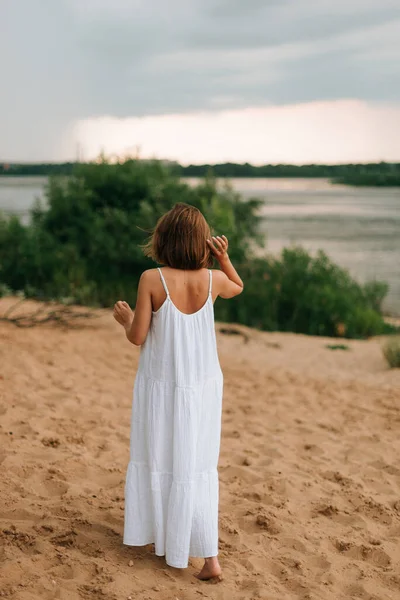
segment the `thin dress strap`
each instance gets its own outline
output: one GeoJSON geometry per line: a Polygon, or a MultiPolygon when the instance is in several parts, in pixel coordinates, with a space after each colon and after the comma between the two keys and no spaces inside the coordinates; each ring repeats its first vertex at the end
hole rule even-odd
{"type": "Polygon", "coordinates": [[[212,272],[210,268],[209,270],[209,295],[211,295],[212,291],[212,272]]]}
{"type": "Polygon", "coordinates": [[[157,266],[158,272],[159,270],[161,280],[165,291],[167,296],[168,298],[169,296],[169,291],[164,277],[160,268],[158,267],[157,266]]]}

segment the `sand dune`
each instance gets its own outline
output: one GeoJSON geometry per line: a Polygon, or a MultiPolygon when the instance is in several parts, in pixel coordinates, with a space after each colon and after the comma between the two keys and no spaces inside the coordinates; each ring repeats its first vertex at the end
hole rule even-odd
{"type": "MultiPolygon", "coordinates": [[[[140,351],[127,342],[108,311],[99,311],[99,317],[81,329],[70,330],[48,325],[24,330],[7,323],[0,323],[0,442],[0,523],[1,597],[23,600],[131,599],[194,600],[204,599],[223,600],[349,600],[394,600],[400,598],[400,370],[387,370],[378,340],[345,342],[349,350],[331,350],[325,347],[338,341],[287,334],[267,334],[236,326],[237,335],[226,334],[227,325],[217,325],[220,358],[225,378],[223,430],[220,464],[220,557],[225,580],[217,585],[199,582],[192,576],[202,561],[194,558],[186,571],[166,567],[162,558],[155,557],[151,547],[135,548],[122,546],[124,477],[129,455],[129,427],[132,385],[140,351]]],[[[10,300],[0,301],[0,315],[10,300]]]]}

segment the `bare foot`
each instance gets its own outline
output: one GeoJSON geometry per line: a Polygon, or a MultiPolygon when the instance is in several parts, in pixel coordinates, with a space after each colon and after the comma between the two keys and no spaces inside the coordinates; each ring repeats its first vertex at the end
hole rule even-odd
{"type": "Polygon", "coordinates": [[[208,580],[215,579],[219,581],[222,579],[221,576],[222,571],[218,561],[218,557],[205,558],[205,563],[202,569],[199,573],[194,576],[201,580],[208,580]]]}

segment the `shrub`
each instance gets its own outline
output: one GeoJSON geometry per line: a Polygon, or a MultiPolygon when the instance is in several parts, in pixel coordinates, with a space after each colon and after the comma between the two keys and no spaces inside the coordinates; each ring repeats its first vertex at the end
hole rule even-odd
{"type": "Polygon", "coordinates": [[[12,295],[12,291],[10,287],[5,284],[0,283],[0,298],[12,295]]]}
{"type": "Polygon", "coordinates": [[[388,293],[389,287],[387,283],[374,280],[366,283],[363,288],[364,296],[367,302],[372,309],[378,312],[382,312],[382,304],[384,299],[388,293]]]}
{"type": "Polygon", "coordinates": [[[400,336],[395,336],[388,339],[383,348],[383,353],[388,363],[391,368],[400,368],[400,336]]]}
{"type": "Polygon", "coordinates": [[[227,185],[221,190],[213,177],[208,177],[198,186],[193,188],[184,183],[171,171],[158,162],[147,163],[131,160],[121,164],[96,163],[78,165],[70,177],[50,179],[46,191],[46,207],[38,203],[32,211],[30,224],[24,227],[17,217],[0,218],[0,282],[14,290],[21,290],[26,296],[44,298],[67,298],[83,304],[110,306],[118,299],[124,299],[134,306],[138,281],[142,271],[155,265],[145,257],[140,248],[159,217],[177,202],[185,202],[200,208],[216,233],[226,235],[230,241],[230,255],[245,282],[244,294],[228,302],[220,301],[216,304],[216,317],[221,321],[236,322],[266,330],[278,330],[337,337],[364,337],[386,332],[380,311],[388,286],[377,281],[361,286],[343,269],[336,265],[321,251],[315,258],[301,248],[287,248],[277,257],[267,255],[259,257],[264,238],[259,231],[261,201],[254,199],[245,201],[227,185]]]}
{"type": "Polygon", "coordinates": [[[199,208],[217,232],[226,234],[231,239],[232,259],[237,262],[246,261],[254,244],[261,244],[262,238],[258,231],[260,201],[253,199],[245,202],[227,185],[220,191],[214,178],[208,177],[197,188],[191,188],[159,162],[144,163],[139,161],[129,160],[122,164],[87,164],[78,166],[70,178],[50,178],[46,191],[46,208],[38,202],[32,211],[30,225],[26,227],[15,217],[0,220],[0,279],[13,289],[36,290],[37,297],[72,297],[78,302],[109,306],[121,297],[134,304],[138,281],[142,271],[155,265],[144,256],[140,247],[159,217],[179,201],[191,204],[199,208]]]}
{"type": "Polygon", "coordinates": [[[386,329],[382,316],[374,307],[370,296],[362,285],[358,284],[346,270],[336,265],[321,250],[315,258],[308,254],[306,250],[297,247],[284,249],[280,256],[253,259],[240,267],[240,272],[245,282],[244,294],[224,305],[215,307],[218,319],[242,323],[265,330],[277,330],[333,337],[362,338],[384,333],[386,329]]]}

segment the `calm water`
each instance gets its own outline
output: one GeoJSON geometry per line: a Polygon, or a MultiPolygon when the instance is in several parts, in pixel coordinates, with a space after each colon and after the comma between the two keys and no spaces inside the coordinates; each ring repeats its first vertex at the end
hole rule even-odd
{"type": "MultiPolygon", "coordinates": [[[[400,315],[400,188],[385,189],[375,188],[355,188],[344,186],[333,186],[325,179],[232,179],[231,183],[235,189],[247,198],[254,196],[264,199],[265,232],[267,237],[267,248],[276,253],[289,244],[300,244],[312,252],[320,248],[324,249],[331,258],[348,269],[358,280],[379,279],[387,281],[390,285],[390,291],[386,301],[385,310],[400,315]]],[[[0,178],[0,210],[21,215],[26,220],[34,199],[41,196],[46,178],[0,178]]],[[[197,180],[191,179],[189,183],[196,184],[197,180]]]]}

